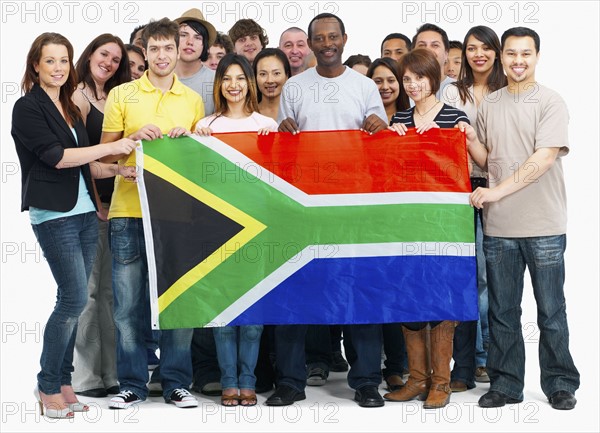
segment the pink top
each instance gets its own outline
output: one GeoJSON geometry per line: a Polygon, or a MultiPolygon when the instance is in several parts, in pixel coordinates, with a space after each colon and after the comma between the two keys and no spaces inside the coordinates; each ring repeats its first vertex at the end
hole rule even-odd
{"type": "Polygon", "coordinates": [[[233,119],[223,116],[224,115],[217,116],[213,114],[202,119],[198,123],[198,127],[209,127],[214,133],[233,132],[242,132],[257,131],[263,128],[267,128],[273,131],[277,131],[278,125],[272,118],[262,115],[258,112],[254,112],[248,117],[240,119],[233,119]]]}

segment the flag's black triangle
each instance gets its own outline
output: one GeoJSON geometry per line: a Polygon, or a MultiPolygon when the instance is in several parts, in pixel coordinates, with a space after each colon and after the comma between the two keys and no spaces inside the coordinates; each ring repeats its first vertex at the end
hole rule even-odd
{"type": "Polygon", "coordinates": [[[183,191],[174,185],[148,171],[144,171],[144,181],[147,189],[153,191],[148,197],[152,226],[155,260],[157,268],[157,285],[159,297],[181,277],[209,256],[244,228],[241,225],[183,191]]]}

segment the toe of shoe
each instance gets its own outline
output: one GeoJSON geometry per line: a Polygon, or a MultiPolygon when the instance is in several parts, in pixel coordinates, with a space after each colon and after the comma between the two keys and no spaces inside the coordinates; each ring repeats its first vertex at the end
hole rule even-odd
{"type": "Polygon", "coordinates": [[[571,393],[567,391],[560,391],[553,394],[549,399],[552,408],[559,410],[570,410],[574,408],[577,402],[575,396],[571,393]]]}

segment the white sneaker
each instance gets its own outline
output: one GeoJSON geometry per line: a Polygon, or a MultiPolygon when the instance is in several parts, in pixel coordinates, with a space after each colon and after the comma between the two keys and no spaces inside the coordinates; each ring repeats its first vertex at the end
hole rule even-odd
{"type": "Polygon", "coordinates": [[[174,390],[171,394],[169,400],[166,402],[174,404],[180,408],[185,408],[196,407],[198,406],[198,402],[194,396],[186,389],[182,388],[174,390]]]}
{"type": "Polygon", "coordinates": [[[111,399],[109,403],[109,408],[116,409],[124,409],[128,408],[133,405],[143,402],[143,400],[133,392],[129,390],[124,390],[119,393],[113,397],[111,399]]]}

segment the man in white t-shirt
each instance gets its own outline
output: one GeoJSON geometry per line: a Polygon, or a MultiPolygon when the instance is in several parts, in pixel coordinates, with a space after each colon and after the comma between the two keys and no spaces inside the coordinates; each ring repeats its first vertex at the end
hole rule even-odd
{"type": "MultiPolygon", "coordinates": [[[[317,60],[317,66],[289,79],[283,87],[279,113],[279,131],[296,134],[303,130],[338,130],[361,129],[371,134],[387,128],[387,117],[376,86],[373,81],[342,64],[342,54],[347,38],[343,22],[334,14],[319,14],[310,22],[308,32],[308,42],[317,60]]],[[[381,381],[381,350],[382,342],[381,325],[352,325],[344,327],[344,345],[351,344],[354,350],[345,350],[351,367],[348,376],[348,384],[356,391],[354,399],[363,407],[380,407],[385,405],[377,387],[381,381]]],[[[284,325],[275,327],[276,364],[278,376],[277,390],[266,401],[267,405],[278,406],[289,405],[297,401],[305,399],[306,371],[304,350],[307,325],[284,325]]]]}
{"type": "Polygon", "coordinates": [[[202,63],[208,59],[208,51],[216,39],[216,30],[212,24],[205,20],[202,13],[199,9],[191,8],[174,21],[179,24],[179,57],[175,72],[180,81],[202,96],[206,116],[214,113],[214,106],[213,89],[215,72],[202,63]]]}
{"type": "Polygon", "coordinates": [[[569,152],[568,133],[568,111],[563,99],[555,92],[535,82],[535,70],[539,55],[540,36],[535,31],[521,26],[507,30],[502,37],[502,62],[509,85],[487,96],[479,108],[477,124],[478,143],[472,130],[469,135],[469,152],[480,167],[488,166],[489,188],[478,187],[469,198],[473,206],[484,209],[484,250],[487,266],[490,340],[487,367],[491,389],[478,400],[481,407],[496,407],[522,402],[525,370],[525,349],[520,320],[525,267],[529,269],[537,307],[538,326],[540,331],[539,358],[542,389],[554,409],[568,410],[575,408],[576,400],[574,394],[580,385],[579,375],[569,350],[569,335],[563,286],[565,277],[564,252],[566,245],[566,193],[561,159],[569,152]]]}

